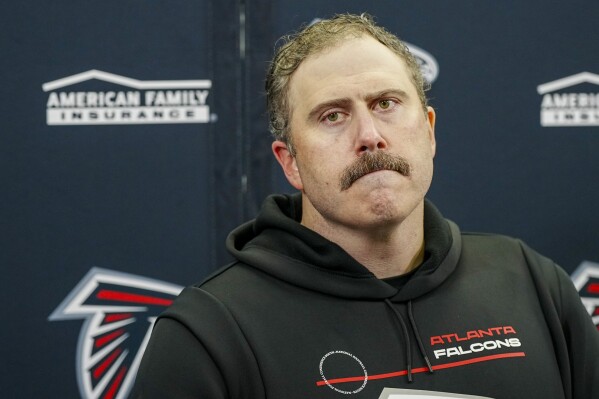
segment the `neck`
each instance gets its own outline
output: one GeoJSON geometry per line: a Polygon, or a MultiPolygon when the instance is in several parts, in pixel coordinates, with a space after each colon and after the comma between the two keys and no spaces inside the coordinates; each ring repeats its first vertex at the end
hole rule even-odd
{"type": "Polygon", "coordinates": [[[396,251],[396,254],[391,254],[387,257],[379,257],[373,258],[367,254],[360,259],[360,254],[352,255],[372,272],[377,278],[381,279],[393,277],[409,273],[421,264],[424,259],[424,240],[415,243],[414,247],[409,248],[405,247],[403,251],[396,251]]]}
{"type": "Polygon", "coordinates": [[[317,224],[313,225],[301,222],[305,225],[329,240],[336,243],[355,259],[367,268],[379,279],[397,276],[408,273],[422,263],[424,256],[423,202],[410,214],[401,221],[382,226],[353,228],[317,224]]]}

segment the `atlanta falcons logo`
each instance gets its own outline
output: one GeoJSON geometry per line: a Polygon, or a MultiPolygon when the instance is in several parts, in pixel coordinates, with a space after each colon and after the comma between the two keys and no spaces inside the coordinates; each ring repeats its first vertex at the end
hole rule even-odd
{"type": "Polygon", "coordinates": [[[49,317],[49,321],[80,319],[85,320],[78,339],[77,362],[77,377],[81,396],[86,399],[117,399],[126,398],[131,388],[154,323],[158,315],[168,306],[181,291],[182,287],[160,281],[125,273],[93,267],[49,317]]]}
{"type": "Polygon", "coordinates": [[[599,264],[587,261],[583,261],[571,276],[571,277],[581,297],[583,303],[588,312],[592,317],[593,321],[599,331],[599,264]]]}

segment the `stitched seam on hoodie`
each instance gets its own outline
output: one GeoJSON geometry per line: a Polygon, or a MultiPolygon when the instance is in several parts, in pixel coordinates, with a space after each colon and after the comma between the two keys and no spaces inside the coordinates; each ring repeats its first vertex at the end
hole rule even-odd
{"type": "Polygon", "coordinates": [[[272,255],[283,258],[288,261],[295,264],[301,265],[320,272],[334,275],[347,278],[369,279],[376,278],[373,274],[369,275],[367,274],[361,275],[357,275],[343,272],[327,270],[317,266],[306,263],[271,250],[260,246],[254,245],[247,245],[244,249],[250,249],[254,248],[263,251],[267,252],[272,255]]]}

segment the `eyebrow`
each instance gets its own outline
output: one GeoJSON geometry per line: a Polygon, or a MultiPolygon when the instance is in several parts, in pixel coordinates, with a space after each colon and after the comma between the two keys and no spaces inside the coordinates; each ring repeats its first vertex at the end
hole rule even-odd
{"type": "Polygon", "coordinates": [[[339,98],[341,99],[336,99],[318,104],[309,112],[308,116],[308,120],[312,120],[319,116],[325,110],[329,108],[346,108],[350,105],[352,101],[348,98],[339,98]]]}
{"type": "Polygon", "coordinates": [[[382,97],[386,97],[393,96],[398,97],[401,101],[406,100],[409,96],[407,92],[403,90],[399,89],[386,89],[378,92],[367,95],[365,98],[367,102],[370,102],[374,100],[382,97]]]}
{"type": "MultiPolygon", "coordinates": [[[[349,98],[338,98],[340,99],[335,99],[318,104],[308,113],[307,120],[312,120],[319,116],[324,111],[329,108],[346,108],[350,106],[353,101],[349,98]]],[[[366,102],[370,102],[381,97],[394,96],[398,97],[400,100],[404,100],[409,97],[407,93],[403,90],[399,89],[386,89],[373,93],[367,94],[365,97],[366,102]]]]}

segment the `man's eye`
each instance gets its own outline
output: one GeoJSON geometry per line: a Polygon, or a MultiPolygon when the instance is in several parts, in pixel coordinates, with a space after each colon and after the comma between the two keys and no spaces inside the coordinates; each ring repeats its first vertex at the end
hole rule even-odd
{"type": "Polygon", "coordinates": [[[335,112],[328,114],[326,117],[327,120],[331,122],[336,122],[339,118],[339,114],[336,112],[335,112]]]}
{"type": "Polygon", "coordinates": [[[383,109],[388,109],[391,105],[391,101],[389,100],[380,100],[379,103],[380,108],[383,109]]]}

